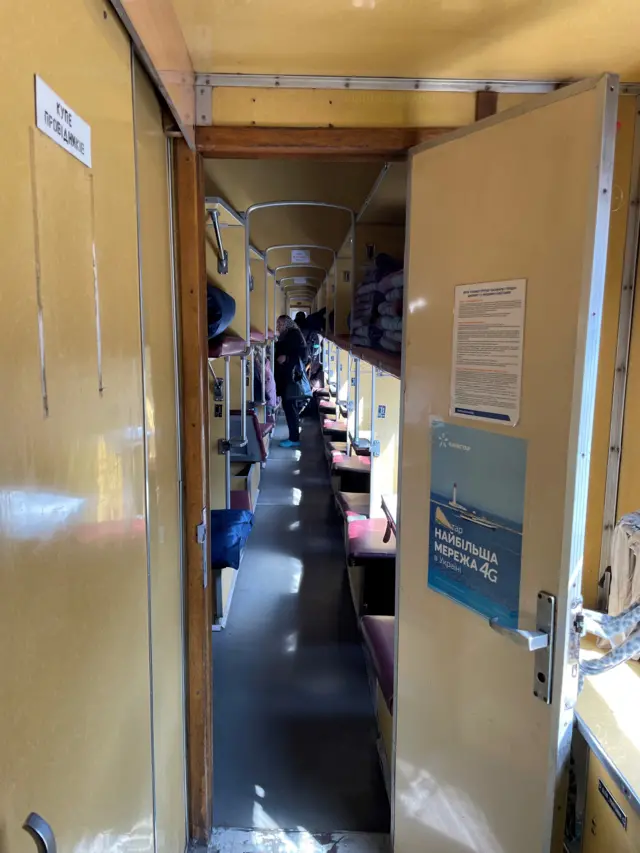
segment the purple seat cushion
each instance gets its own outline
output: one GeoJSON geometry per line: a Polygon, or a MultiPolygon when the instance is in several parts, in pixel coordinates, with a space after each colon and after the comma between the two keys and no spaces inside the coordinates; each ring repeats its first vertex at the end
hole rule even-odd
{"type": "Polygon", "coordinates": [[[324,432],[332,432],[346,434],[347,428],[346,422],[341,422],[328,419],[323,420],[322,428],[324,432]]]}
{"type": "Polygon", "coordinates": [[[336,472],[353,472],[357,473],[370,474],[371,466],[371,462],[370,457],[349,456],[343,455],[338,455],[333,457],[333,467],[336,472]]]}
{"type": "Polygon", "coordinates": [[[366,646],[370,654],[379,686],[389,711],[393,712],[394,674],[395,627],[395,616],[364,615],[361,620],[361,627],[366,646]]]}
{"type": "Polygon", "coordinates": [[[271,434],[275,426],[274,422],[269,422],[265,423],[260,423],[259,428],[261,436],[264,437],[271,434]]]}
{"type": "Polygon", "coordinates": [[[348,524],[348,555],[350,563],[376,559],[395,559],[396,545],[395,537],[391,536],[389,542],[385,543],[383,539],[387,526],[387,518],[377,518],[373,519],[356,519],[348,524]]]}
{"type": "Polygon", "coordinates": [[[370,498],[368,494],[364,493],[343,492],[341,491],[336,494],[336,500],[342,513],[347,519],[357,517],[368,518],[370,498]]]}
{"type": "Polygon", "coordinates": [[[339,441],[327,440],[325,444],[325,448],[328,454],[336,454],[347,455],[347,446],[346,442],[339,441]]]}
{"type": "Polygon", "coordinates": [[[335,403],[327,399],[321,399],[318,405],[320,412],[328,414],[336,412],[336,407],[335,403]]]}
{"type": "Polygon", "coordinates": [[[230,494],[230,499],[231,509],[238,510],[246,510],[250,511],[252,510],[249,492],[245,490],[232,490],[230,494]]]}
{"type": "Polygon", "coordinates": [[[314,390],[314,396],[321,399],[330,397],[330,390],[326,386],[322,388],[318,388],[314,390]]]}

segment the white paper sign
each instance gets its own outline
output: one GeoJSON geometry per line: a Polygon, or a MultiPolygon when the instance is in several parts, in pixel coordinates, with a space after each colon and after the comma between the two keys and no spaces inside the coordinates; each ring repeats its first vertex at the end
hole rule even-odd
{"type": "Polygon", "coordinates": [[[296,284],[306,284],[308,280],[304,277],[295,277],[293,280],[295,285],[296,284]]]}
{"type": "Polygon", "coordinates": [[[306,264],[310,263],[310,251],[306,250],[295,249],[291,251],[291,264],[306,264]]]}
{"type": "Polygon", "coordinates": [[[49,87],[44,83],[40,77],[35,76],[36,126],[57,144],[85,165],[91,168],[91,127],[82,119],[49,87]]]}
{"type": "Polygon", "coordinates": [[[456,286],[455,293],[450,415],[457,416],[514,425],[519,421],[520,408],[526,279],[496,282],[456,286]]]}

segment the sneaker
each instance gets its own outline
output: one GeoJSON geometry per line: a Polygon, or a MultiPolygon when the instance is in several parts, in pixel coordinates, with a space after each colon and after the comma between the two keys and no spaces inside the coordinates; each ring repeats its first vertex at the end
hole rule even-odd
{"type": "Polygon", "coordinates": [[[299,447],[300,445],[300,441],[295,442],[288,439],[287,440],[280,441],[279,446],[283,448],[292,448],[299,447]]]}

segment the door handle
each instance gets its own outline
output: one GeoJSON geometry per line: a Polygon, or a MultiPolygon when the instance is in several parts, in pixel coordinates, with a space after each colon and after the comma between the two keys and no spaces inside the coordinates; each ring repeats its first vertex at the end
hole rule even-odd
{"type": "Polygon", "coordinates": [[[549,643],[549,635],[541,631],[530,631],[506,627],[500,624],[496,618],[492,618],[489,623],[491,628],[498,633],[508,638],[519,646],[524,648],[528,651],[536,651],[547,647],[549,643]]]}
{"type": "Polygon", "coordinates": [[[504,636],[522,648],[535,654],[534,663],[533,695],[547,704],[551,703],[554,646],[555,618],[555,596],[541,590],[537,596],[536,623],[535,630],[528,630],[512,628],[501,625],[497,618],[490,618],[489,623],[491,629],[504,636]]]}
{"type": "Polygon", "coordinates": [[[56,840],[52,829],[48,822],[35,812],[31,812],[28,816],[23,824],[23,828],[34,840],[38,849],[38,853],[56,853],[56,840]]]}

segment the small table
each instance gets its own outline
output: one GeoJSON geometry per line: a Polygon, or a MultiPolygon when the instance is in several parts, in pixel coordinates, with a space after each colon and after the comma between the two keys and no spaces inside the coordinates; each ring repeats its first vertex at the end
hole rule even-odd
{"type": "Polygon", "coordinates": [[[397,494],[388,494],[381,497],[381,504],[387,520],[387,525],[383,539],[385,543],[389,542],[392,532],[394,536],[396,536],[397,499],[397,494]]]}

